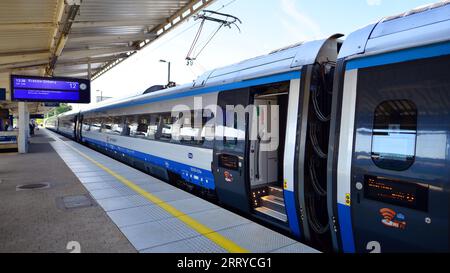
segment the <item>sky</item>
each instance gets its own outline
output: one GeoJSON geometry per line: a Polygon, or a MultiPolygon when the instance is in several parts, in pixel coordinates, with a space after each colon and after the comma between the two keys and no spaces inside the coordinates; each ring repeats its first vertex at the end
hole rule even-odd
{"type": "MultiPolygon", "coordinates": [[[[223,28],[201,54],[191,67],[187,65],[185,59],[200,24],[192,18],[175,29],[157,40],[113,69],[92,82],[92,93],[93,99],[102,92],[103,96],[118,98],[132,96],[142,93],[152,85],[167,84],[167,65],[158,61],[162,59],[172,62],[172,80],[179,84],[190,83],[205,72],[261,55],[267,54],[272,51],[298,42],[325,38],[336,33],[348,34],[371,23],[379,21],[381,18],[401,13],[423,5],[438,1],[425,0],[314,0],[216,0],[208,9],[231,14],[238,17],[242,20],[241,33],[235,28],[223,28]]],[[[198,44],[202,45],[217,27],[214,23],[206,23],[198,44]]],[[[77,105],[75,109],[84,107],[77,105]]]]}

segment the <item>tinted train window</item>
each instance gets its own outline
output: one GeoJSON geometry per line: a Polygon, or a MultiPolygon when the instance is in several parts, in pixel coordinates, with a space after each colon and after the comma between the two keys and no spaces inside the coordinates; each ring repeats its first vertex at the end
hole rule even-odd
{"type": "Polygon", "coordinates": [[[144,116],[137,116],[139,117],[133,116],[135,117],[131,117],[127,118],[127,125],[129,126],[130,130],[130,136],[138,138],[143,138],[147,137],[148,125],[148,121],[146,117],[144,116]]]}
{"type": "Polygon", "coordinates": [[[162,124],[160,140],[167,141],[171,141],[172,139],[172,132],[175,121],[176,123],[177,118],[173,118],[171,113],[164,113],[166,114],[161,114],[162,124]]]}
{"type": "Polygon", "coordinates": [[[107,134],[116,135],[121,135],[123,131],[123,122],[121,117],[115,117],[113,118],[106,118],[104,122],[103,128],[103,132],[107,134]]]}
{"type": "Polygon", "coordinates": [[[203,115],[203,122],[202,137],[204,141],[214,141],[215,139],[215,117],[214,113],[210,110],[204,110],[203,115]]]}
{"type": "Polygon", "coordinates": [[[82,124],[82,131],[90,131],[90,121],[88,120],[84,120],[82,124]]]}
{"type": "Polygon", "coordinates": [[[373,129],[372,154],[372,159],[377,166],[384,169],[399,171],[407,170],[415,161],[417,129],[417,107],[412,101],[406,100],[392,100],[383,102],[376,108],[375,113],[373,129]]]}
{"type": "Polygon", "coordinates": [[[182,143],[193,145],[202,145],[205,139],[202,137],[202,133],[205,122],[203,118],[203,110],[193,111],[189,113],[183,113],[177,121],[177,126],[180,126],[178,136],[182,143]]]}
{"type": "Polygon", "coordinates": [[[160,116],[157,114],[152,114],[148,119],[148,127],[147,138],[154,140],[158,139],[159,138],[159,134],[160,120],[160,116]]]}

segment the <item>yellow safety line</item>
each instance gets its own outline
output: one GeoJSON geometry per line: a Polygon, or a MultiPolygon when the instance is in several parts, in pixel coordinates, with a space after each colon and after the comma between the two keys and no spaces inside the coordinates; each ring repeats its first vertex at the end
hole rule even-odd
{"type": "Polygon", "coordinates": [[[184,223],[191,228],[215,243],[224,249],[231,253],[248,253],[250,251],[238,245],[234,242],[218,233],[206,226],[200,223],[194,219],[167,203],[160,199],[154,195],[146,191],[140,187],[124,177],[116,173],[110,169],[100,163],[99,163],[87,155],[66,143],[63,143],[82,156],[100,168],[114,177],[122,183],[130,188],[148,200],[157,205],[184,223]]]}

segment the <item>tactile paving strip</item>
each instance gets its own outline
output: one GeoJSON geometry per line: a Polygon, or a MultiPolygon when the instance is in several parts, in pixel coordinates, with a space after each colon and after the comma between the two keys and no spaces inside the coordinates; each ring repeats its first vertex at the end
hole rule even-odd
{"type": "Polygon", "coordinates": [[[256,224],[248,220],[152,177],[74,142],[63,142],[57,141],[51,144],[58,153],[78,177],[98,203],[108,214],[137,250],[150,253],[219,253],[226,252],[217,241],[212,241],[163,209],[129,188],[122,182],[99,166],[104,166],[163,201],[167,205],[187,215],[193,220],[203,225],[224,238],[251,252],[316,252],[316,251],[273,231],[256,224]],[[68,145],[85,154],[99,164],[95,164],[68,147],[68,145]]]}

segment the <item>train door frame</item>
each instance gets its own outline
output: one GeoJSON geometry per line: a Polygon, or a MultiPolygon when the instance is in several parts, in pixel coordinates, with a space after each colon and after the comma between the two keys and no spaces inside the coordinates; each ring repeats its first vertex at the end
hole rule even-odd
{"type": "MultiPolygon", "coordinates": [[[[264,129],[270,129],[271,138],[273,139],[272,130],[278,128],[277,132],[278,146],[276,150],[268,153],[267,166],[271,165],[273,169],[276,168],[276,179],[270,179],[265,182],[256,176],[255,170],[259,168],[255,164],[260,163],[259,151],[256,139],[250,139],[248,144],[250,148],[246,155],[249,159],[249,183],[250,191],[249,196],[252,206],[252,215],[257,218],[274,225],[284,230],[291,230],[293,234],[299,237],[297,231],[298,223],[291,227],[290,222],[297,223],[296,210],[294,207],[294,202],[293,193],[286,197],[285,169],[287,153],[292,154],[290,150],[286,148],[286,142],[290,139],[288,135],[288,117],[292,108],[296,107],[295,103],[290,102],[291,93],[296,96],[299,79],[290,80],[251,87],[251,100],[254,112],[258,117],[251,116],[249,125],[253,137],[261,137],[259,134],[261,128],[259,128],[260,122],[259,116],[260,112],[267,113],[263,122],[267,121],[271,126],[264,129]],[[268,109],[259,108],[256,100],[269,101],[268,105],[264,105],[268,109]],[[278,106],[280,111],[275,119],[272,115],[272,105],[278,106]],[[274,128],[272,122],[278,123],[274,128]],[[290,198],[287,204],[286,198],[290,198]],[[273,161],[276,155],[276,162],[273,161]]],[[[266,145],[274,145],[271,140],[266,145]]],[[[266,176],[268,178],[271,176],[269,171],[266,176]]]]}
{"type": "MultiPolygon", "coordinates": [[[[216,132],[216,138],[214,143],[212,169],[215,177],[216,192],[220,203],[224,205],[241,211],[247,213],[251,213],[251,208],[249,194],[249,187],[248,158],[246,155],[249,149],[248,132],[249,116],[247,112],[245,115],[245,140],[235,140],[235,144],[226,144],[227,138],[224,136],[227,123],[227,117],[226,108],[229,104],[234,106],[239,105],[246,107],[250,104],[250,88],[242,88],[242,89],[223,91],[218,94],[218,107],[222,109],[223,116],[221,121],[217,121],[216,132]],[[217,130],[221,126],[224,130],[217,130]],[[236,95],[239,91],[240,95],[236,95]]],[[[220,117],[216,114],[216,119],[220,117]]]]}
{"type": "Polygon", "coordinates": [[[82,133],[83,121],[84,117],[81,113],[79,114],[78,115],[77,132],[78,132],[77,139],[77,141],[81,143],[82,141],[83,143],[83,138],[82,133]]]}

